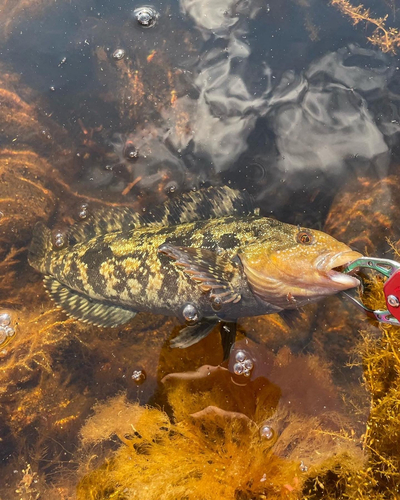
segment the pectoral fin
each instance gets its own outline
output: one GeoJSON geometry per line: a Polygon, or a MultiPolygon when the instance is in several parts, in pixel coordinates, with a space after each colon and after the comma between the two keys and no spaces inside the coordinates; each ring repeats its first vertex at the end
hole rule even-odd
{"type": "Polygon", "coordinates": [[[51,297],[69,316],[87,323],[103,327],[114,327],[126,323],[136,315],[135,311],[121,307],[106,303],[100,302],[73,290],[51,277],[45,277],[44,283],[51,297]]]}
{"type": "MultiPolygon", "coordinates": [[[[183,328],[179,333],[170,343],[170,347],[175,348],[185,348],[190,347],[209,335],[217,323],[217,321],[205,319],[194,325],[183,328]]],[[[236,322],[220,322],[220,331],[223,353],[223,361],[228,359],[233,345],[236,339],[236,322]]]]}
{"type": "Polygon", "coordinates": [[[169,244],[164,244],[159,247],[158,251],[175,260],[175,264],[183,270],[200,288],[205,293],[210,291],[210,300],[218,299],[218,304],[221,305],[228,303],[236,303],[241,299],[241,295],[232,285],[232,279],[237,269],[235,265],[230,259],[225,256],[221,256],[210,250],[198,248],[179,247],[169,244]]]}
{"type": "Polygon", "coordinates": [[[297,322],[301,319],[301,311],[298,309],[288,309],[278,312],[279,315],[286,324],[291,328],[293,328],[297,322]]]}
{"type": "Polygon", "coordinates": [[[178,336],[173,339],[170,343],[170,347],[175,348],[181,348],[181,349],[189,347],[195,344],[204,338],[212,331],[214,327],[218,322],[214,320],[204,320],[194,325],[188,326],[184,328],[179,332],[178,336]]]}

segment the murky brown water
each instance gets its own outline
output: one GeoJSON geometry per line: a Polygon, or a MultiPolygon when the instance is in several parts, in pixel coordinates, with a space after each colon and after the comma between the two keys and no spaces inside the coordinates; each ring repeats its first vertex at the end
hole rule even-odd
{"type": "Polygon", "coordinates": [[[0,499],[158,499],[395,498],[399,495],[400,425],[398,414],[400,367],[396,327],[382,332],[340,296],[306,307],[292,323],[274,315],[241,319],[230,359],[224,363],[218,327],[200,343],[183,350],[170,348],[169,342],[181,328],[177,320],[144,314],[116,329],[96,328],[68,318],[47,297],[40,275],[27,264],[27,249],[35,222],[43,219],[52,229],[55,244],[62,242],[68,227],[103,206],[129,206],[141,211],[193,189],[216,184],[245,188],[255,197],[263,215],[324,230],[363,253],[387,257],[391,241],[398,250],[400,213],[399,180],[400,90],[396,35],[399,14],[395,1],[370,1],[358,12],[344,1],[332,5],[322,0],[185,0],[153,3],[149,12],[129,1],[0,0],[0,315],[0,499]],[[233,364],[250,360],[247,376],[234,374],[233,364]],[[375,19],[388,15],[384,25],[375,19]]]}

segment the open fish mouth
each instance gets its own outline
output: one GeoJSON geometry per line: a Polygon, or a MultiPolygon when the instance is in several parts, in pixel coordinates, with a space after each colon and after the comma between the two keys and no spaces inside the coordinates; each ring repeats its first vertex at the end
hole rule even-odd
{"type": "Polygon", "coordinates": [[[339,285],[341,289],[345,289],[352,288],[356,287],[360,285],[359,279],[354,276],[349,275],[342,272],[345,267],[352,262],[363,256],[358,252],[350,251],[348,252],[344,252],[337,254],[330,258],[326,265],[327,271],[325,271],[326,275],[335,285],[339,285]]]}

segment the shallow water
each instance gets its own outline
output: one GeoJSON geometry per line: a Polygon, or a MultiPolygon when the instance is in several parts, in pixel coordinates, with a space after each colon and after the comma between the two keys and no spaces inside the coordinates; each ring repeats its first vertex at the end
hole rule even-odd
{"type": "MultiPolygon", "coordinates": [[[[242,414],[261,429],[272,428],[274,453],[281,461],[282,477],[270,491],[251,491],[250,483],[266,481],[259,470],[229,498],[304,498],[308,475],[346,451],[355,460],[368,461],[368,449],[362,447],[371,397],[362,382],[363,372],[357,351],[361,328],[377,340],[381,332],[340,296],[307,307],[292,325],[274,316],[241,319],[236,343],[223,372],[214,369],[223,362],[218,330],[188,350],[171,350],[168,339],[179,331],[177,320],[142,314],[128,325],[115,329],[100,329],[67,319],[46,296],[40,275],[27,265],[27,248],[35,221],[45,220],[53,230],[54,243],[62,243],[67,227],[102,206],[128,205],[140,211],[192,189],[224,184],[247,189],[256,199],[262,214],[295,224],[322,229],[364,253],[387,257],[389,238],[398,250],[400,209],[398,194],[400,117],[399,56],[367,41],[375,27],[370,21],[355,25],[337,7],[321,0],[186,0],[151,3],[156,14],[152,27],[139,26],[134,11],[143,5],[126,1],[17,0],[14,4],[0,0],[0,173],[0,305],[15,332],[2,340],[0,359],[0,498],[76,498],[76,484],[120,448],[116,422],[105,421],[113,436],[89,434],[84,424],[96,404],[124,392],[128,399],[120,407],[138,402],[166,410],[169,418],[183,421],[210,406],[219,409],[214,418],[242,414]],[[207,365],[223,397],[219,399],[194,371],[207,365]],[[334,443],[308,436],[313,429],[348,437],[334,443]],[[252,361],[249,373],[236,376],[234,366],[242,354],[252,361]],[[178,403],[174,380],[186,381],[187,406],[178,403]]],[[[387,15],[386,27],[399,27],[397,3],[374,0],[365,4],[374,19],[387,15]]],[[[162,498],[131,485],[94,494],[95,498],[162,498]]],[[[166,493],[164,498],[211,498],[203,490],[166,493]]],[[[323,499],[323,488],[313,494],[323,499]]]]}

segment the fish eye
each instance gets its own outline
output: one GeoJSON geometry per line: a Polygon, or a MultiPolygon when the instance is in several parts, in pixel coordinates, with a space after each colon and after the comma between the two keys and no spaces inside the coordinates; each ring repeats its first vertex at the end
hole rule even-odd
{"type": "Polygon", "coordinates": [[[302,230],[297,233],[296,238],[297,242],[304,245],[309,245],[313,243],[314,241],[314,237],[310,231],[308,231],[302,230]]]}

